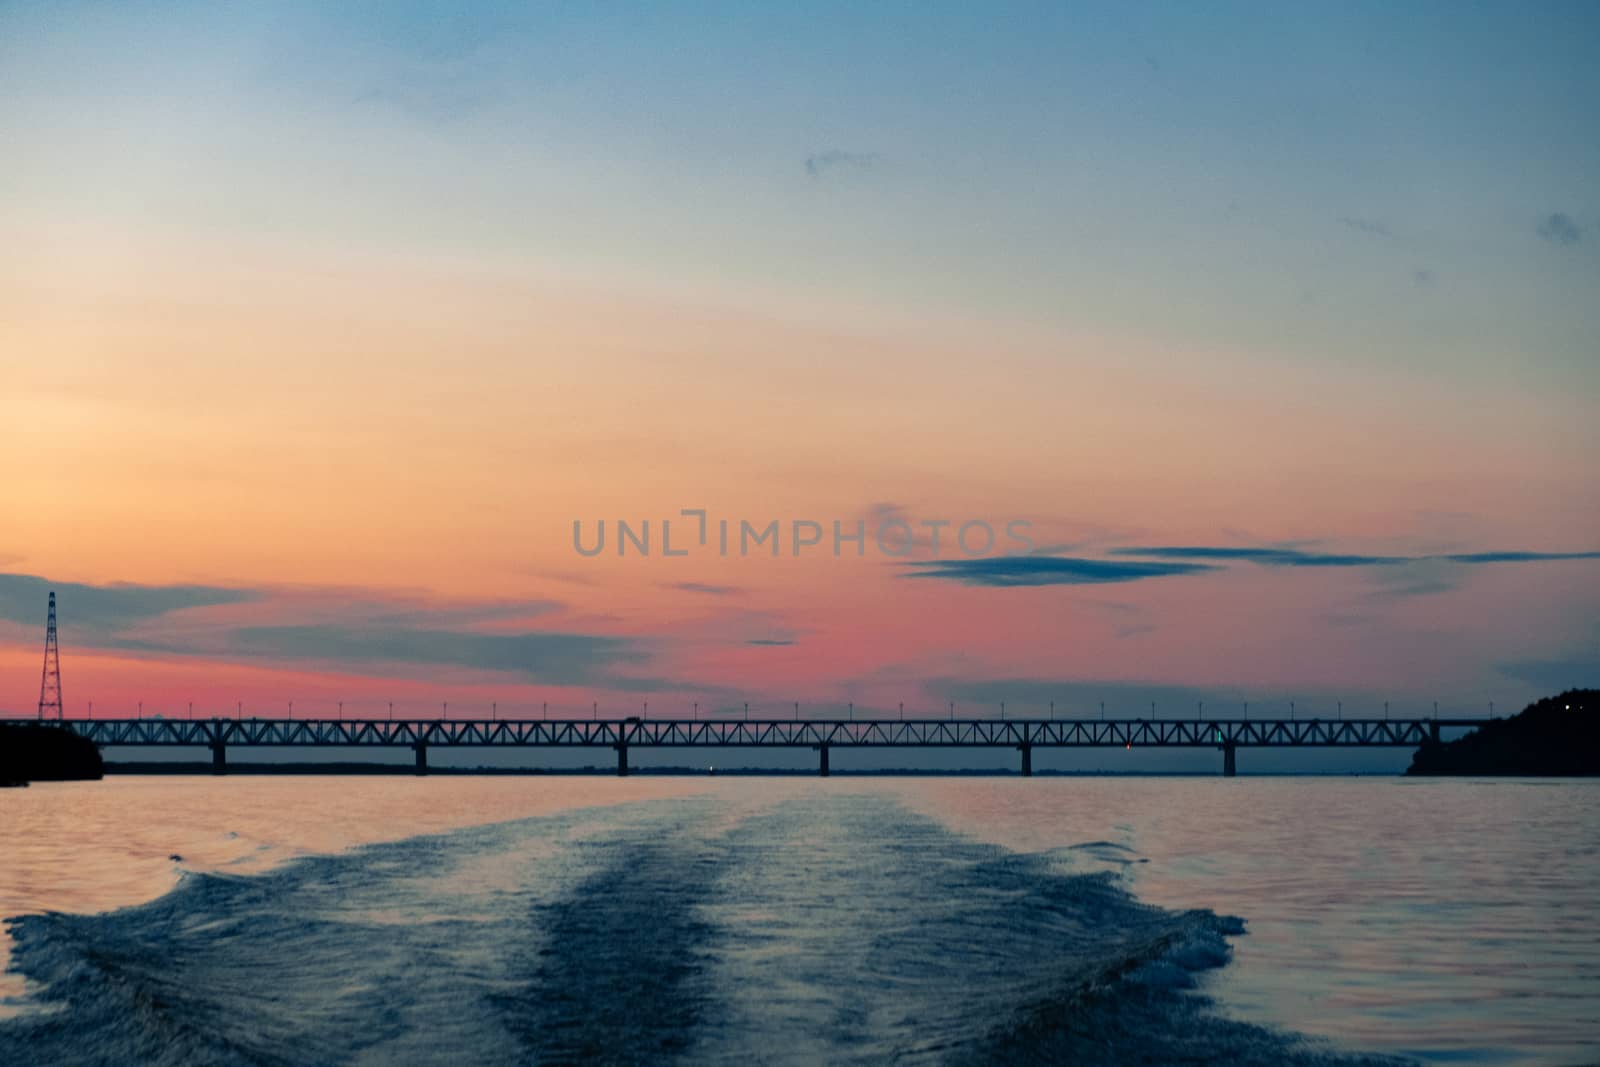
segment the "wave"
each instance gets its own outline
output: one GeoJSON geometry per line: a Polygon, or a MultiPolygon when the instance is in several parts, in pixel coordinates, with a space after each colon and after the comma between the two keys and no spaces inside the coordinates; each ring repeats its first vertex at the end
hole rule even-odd
{"type": "Polygon", "coordinates": [[[12,919],[13,963],[42,1003],[0,1026],[0,1063],[39,1064],[747,1063],[1243,1062],[1270,1063],[1369,1062],[1219,1015],[1197,987],[1199,974],[1225,964],[1243,921],[1202,910],[1174,912],[1139,903],[1109,874],[1065,874],[1049,856],[1016,854],[965,839],[880,797],[820,795],[726,811],[726,800],[702,796],[508,823],[301,859],[261,875],[188,874],[174,891],[147,905],[95,916],[48,914],[12,919]]]}

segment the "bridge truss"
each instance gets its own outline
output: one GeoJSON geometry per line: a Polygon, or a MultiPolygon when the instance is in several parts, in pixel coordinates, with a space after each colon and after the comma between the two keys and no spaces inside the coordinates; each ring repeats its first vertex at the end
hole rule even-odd
{"type": "Polygon", "coordinates": [[[62,725],[100,746],[205,747],[212,751],[214,771],[225,772],[227,747],[408,747],[415,750],[418,772],[425,772],[428,747],[614,748],[620,773],[626,774],[629,747],[676,748],[810,748],[820,752],[820,773],[827,774],[830,748],[1008,748],[1021,752],[1023,774],[1030,774],[1033,748],[1144,747],[1215,748],[1224,752],[1224,774],[1233,774],[1237,748],[1368,747],[1415,747],[1426,741],[1438,741],[1441,729],[1477,727],[1483,720],[1423,718],[1371,719],[921,719],[870,720],[812,719],[583,719],[521,720],[443,719],[137,719],[66,719],[62,725]]]}

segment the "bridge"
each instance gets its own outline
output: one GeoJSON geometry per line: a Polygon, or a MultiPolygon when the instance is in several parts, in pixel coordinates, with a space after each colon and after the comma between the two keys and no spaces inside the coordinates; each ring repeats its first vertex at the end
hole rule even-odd
{"type": "Polygon", "coordinates": [[[226,774],[228,747],[380,747],[413,749],[417,774],[426,774],[429,747],[464,748],[508,747],[613,749],[619,775],[627,775],[629,748],[808,748],[819,752],[819,774],[827,776],[832,748],[939,748],[1010,749],[1020,753],[1022,775],[1031,775],[1034,748],[1211,748],[1223,753],[1223,775],[1236,775],[1238,748],[1330,748],[1415,747],[1426,741],[1439,741],[1442,729],[1475,728],[1488,720],[1453,718],[1340,719],[1216,718],[1172,719],[898,719],[894,720],[784,719],[627,719],[488,720],[260,719],[67,719],[59,724],[100,746],[206,747],[211,751],[214,774],[226,774]]]}

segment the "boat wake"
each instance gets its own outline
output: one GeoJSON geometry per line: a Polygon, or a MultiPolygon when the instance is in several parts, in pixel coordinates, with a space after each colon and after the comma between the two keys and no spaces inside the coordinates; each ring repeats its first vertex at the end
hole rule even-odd
{"type": "Polygon", "coordinates": [[[775,1062],[780,1063],[1348,1063],[1371,1062],[1216,1014],[1198,986],[1200,974],[1225,963],[1243,922],[1206,911],[1171,912],[1139,903],[1109,874],[1074,874],[1053,857],[1017,854],[963,838],[878,796],[820,796],[730,812],[711,796],[669,800],[507,823],[302,859],[253,877],[191,872],[172,893],[143,906],[92,916],[45,914],[12,919],[13,967],[27,978],[35,1004],[0,1026],[0,1061],[9,1064],[270,1064],[775,1062]]]}

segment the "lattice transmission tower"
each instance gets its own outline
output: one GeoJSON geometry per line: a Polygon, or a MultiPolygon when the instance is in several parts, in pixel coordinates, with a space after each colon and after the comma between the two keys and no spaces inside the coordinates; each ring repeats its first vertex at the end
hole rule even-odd
{"type": "Polygon", "coordinates": [[[42,720],[50,717],[50,712],[54,712],[54,718],[59,720],[63,717],[55,592],[49,593],[49,605],[45,643],[44,661],[38,710],[38,718],[42,720]]]}

